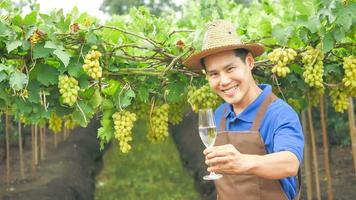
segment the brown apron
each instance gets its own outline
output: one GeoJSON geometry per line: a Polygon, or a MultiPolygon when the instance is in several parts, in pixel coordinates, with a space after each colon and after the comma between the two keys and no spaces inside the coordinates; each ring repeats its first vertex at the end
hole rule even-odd
{"type": "MultiPolygon", "coordinates": [[[[239,199],[244,200],[288,200],[288,199],[281,186],[278,180],[273,180],[261,178],[257,176],[248,174],[244,175],[234,175],[224,174],[222,179],[215,180],[215,184],[217,192],[217,200],[235,200],[239,199]]],[[[254,122],[250,131],[230,132],[225,130],[225,124],[226,120],[224,116],[226,109],[225,110],[221,122],[220,131],[217,137],[215,144],[216,145],[232,144],[239,152],[246,154],[252,154],[263,155],[267,154],[264,142],[259,132],[260,124],[269,105],[278,98],[272,93],[270,93],[263,102],[258,111],[254,122]]],[[[299,189],[298,195],[293,199],[298,200],[300,196],[300,188],[301,184],[300,169],[298,172],[298,179],[299,189]]]]}

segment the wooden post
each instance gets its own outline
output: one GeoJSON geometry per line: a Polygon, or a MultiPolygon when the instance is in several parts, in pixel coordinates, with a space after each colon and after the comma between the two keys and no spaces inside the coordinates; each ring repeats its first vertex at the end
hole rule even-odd
{"type": "Polygon", "coordinates": [[[327,121],[326,123],[327,116],[325,115],[325,111],[324,98],[325,100],[324,94],[320,94],[320,102],[319,100],[320,108],[320,118],[321,122],[322,136],[324,157],[324,161],[325,173],[327,180],[327,188],[328,200],[333,200],[332,180],[329,161],[329,148],[327,132],[327,121]]]}
{"type": "Polygon", "coordinates": [[[44,128],[40,127],[40,159],[43,160],[44,158],[44,128]]]}
{"type": "Polygon", "coordinates": [[[58,142],[57,139],[57,134],[56,133],[52,133],[54,134],[54,145],[56,149],[57,147],[58,142]]]}
{"type": "Polygon", "coordinates": [[[316,190],[317,200],[321,200],[320,185],[319,178],[318,163],[316,146],[314,130],[312,116],[311,109],[310,105],[307,110],[308,112],[308,118],[309,130],[311,138],[311,143],[313,159],[313,166],[314,170],[315,182],[316,190]]]}
{"type": "Polygon", "coordinates": [[[35,147],[35,165],[37,166],[39,164],[38,153],[38,124],[35,124],[34,131],[35,139],[34,143],[35,147]]]}
{"type": "Polygon", "coordinates": [[[44,142],[44,158],[46,154],[46,147],[47,149],[46,142],[46,123],[43,128],[44,142]]]}
{"type": "Polygon", "coordinates": [[[6,145],[6,180],[7,184],[10,184],[11,177],[10,160],[11,162],[10,153],[10,138],[9,121],[9,114],[8,110],[6,110],[5,117],[5,123],[6,145]]]}
{"type": "Polygon", "coordinates": [[[18,122],[18,131],[19,137],[18,141],[19,145],[19,155],[20,169],[20,173],[21,179],[24,179],[25,178],[24,167],[23,154],[22,137],[22,127],[20,119],[18,122]]]}
{"type": "Polygon", "coordinates": [[[64,125],[63,125],[62,129],[63,127],[63,141],[67,140],[66,139],[66,129],[64,125]]]}
{"type": "Polygon", "coordinates": [[[349,99],[348,115],[349,121],[349,131],[351,140],[352,148],[352,152],[354,164],[355,176],[356,174],[356,138],[355,121],[354,111],[353,100],[351,96],[349,99]]]}
{"type": "Polygon", "coordinates": [[[35,141],[34,143],[35,139],[34,126],[35,125],[31,124],[31,152],[32,150],[31,154],[32,160],[31,167],[33,173],[35,170],[35,141]]]}
{"type": "Polygon", "coordinates": [[[304,166],[305,168],[304,173],[306,182],[307,194],[307,200],[312,200],[313,196],[313,192],[312,169],[312,158],[310,144],[311,146],[310,139],[310,133],[308,130],[308,126],[306,116],[306,112],[304,109],[301,113],[301,117],[304,135],[305,140],[304,155],[304,166]]]}

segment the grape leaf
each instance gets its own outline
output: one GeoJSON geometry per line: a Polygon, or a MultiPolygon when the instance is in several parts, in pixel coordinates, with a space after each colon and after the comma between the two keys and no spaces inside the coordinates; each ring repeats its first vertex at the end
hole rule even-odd
{"type": "Polygon", "coordinates": [[[11,33],[11,31],[6,24],[4,24],[1,20],[0,22],[0,36],[4,35],[5,36],[6,36],[11,33]]]}
{"type": "Polygon", "coordinates": [[[119,108],[124,108],[130,105],[131,103],[132,98],[136,97],[135,96],[135,94],[133,90],[129,89],[125,91],[122,90],[117,92],[117,101],[115,103],[116,107],[119,108]]]}
{"type": "Polygon", "coordinates": [[[6,73],[2,72],[0,72],[0,83],[7,78],[7,77],[6,73]]]}
{"type": "Polygon", "coordinates": [[[83,74],[85,72],[82,69],[82,64],[78,62],[76,58],[71,58],[70,61],[69,65],[67,66],[68,72],[71,76],[76,77],[76,78],[83,74]]]}
{"type": "Polygon", "coordinates": [[[37,16],[37,11],[34,11],[25,16],[25,18],[23,20],[23,24],[26,25],[31,25],[36,24],[37,16]]]}
{"type": "Polygon", "coordinates": [[[52,54],[53,50],[51,49],[45,48],[42,42],[41,44],[37,44],[34,46],[33,53],[33,58],[35,59],[48,57],[51,52],[52,54]]]}
{"type": "Polygon", "coordinates": [[[42,84],[46,86],[52,85],[57,83],[58,82],[58,78],[59,73],[56,69],[49,65],[45,65],[44,64],[40,65],[37,65],[37,69],[38,71],[37,76],[37,80],[42,84]]]}
{"type": "Polygon", "coordinates": [[[14,41],[6,42],[6,46],[8,53],[9,53],[14,50],[18,48],[18,47],[22,45],[22,41],[20,40],[16,40],[14,41]]]}
{"type": "Polygon", "coordinates": [[[46,48],[53,49],[57,49],[58,48],[56,44],[55,43],[51,41],[47,41],[44,46],[46,48]]]}
{"type": "Polygon", "coordinates": [[[330,51],[333,47],[333,42],[334,44],[333,38],[331,34],[332,33],[328,33],[324,36],[323,41],[323,50],[325,53],[330,51]]]}
{"type": "Polygon", "coordinates": [[[25,85],[28,81],[28,80],[27,76],[23,73],[18,71],[16,71],[10,75],[9,82],[11,88],[17,91],[18,90],[23,89],[25,85]]]}
{"type": "Polygon", "coordinates": [[[65,67],[67,67],[69,63],[70,57],[70,55],[66,52],[59,49],[57,49],[52,53],[55,55],[61,60],[65,67]]]}

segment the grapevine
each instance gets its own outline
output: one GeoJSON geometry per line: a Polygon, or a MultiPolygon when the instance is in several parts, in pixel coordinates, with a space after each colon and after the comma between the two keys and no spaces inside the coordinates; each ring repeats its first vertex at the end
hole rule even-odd
{"type": "MultiPolygon", "coordinates": [[[[151,15],[147,7],[133,8],[124,16],[120,16],[101,22],[94,17],[77,13],[65,15],[61,12],[51,15],[44,15],[37,9],[29,14],[19,15],[20,10],[13,9],[10,5],[2,4],[0,26],[0,89],[1,93],[0,104],[3,110],[10,108],[13,115],[26,117],[26,123],[41,124],[50,116],[50,128],[56,132],[60,132],[62,121],[57,115],[70,117],[63,117],[64,126],[68,128],[76,124],[85,127],[95,115],[104,118],[98,136],[103,143],[108,143],[116,137],[113,116],[114,109],[122,108],[136,114],[136,118],[147,118],[150,130],[148,136],[154,142],[162,141],[168,134],[168,123],[178,124],[184,116],[184,102],[188,102],[195,113],[201,108],[215,108],[222,102],[219,96],[212,92],[208,84],[202,86],[205,77],[184,65],[184,60],[201,48],[201,41],[206,23],[217,16],[216,9],[212,9],[208,19],[202,16],[200,4],[194,1],[180,17],[167,19],[151,15]],[[150,107],[148,102],[153,99],[157,102],[166,102],[170,105],[150,107]],[[130,84],[130,90],[124,87],[130,84]]],[[[329,3],[322,2],[317,4],[300,2],[299,8],[314,6],[301,16],[299,12],[285,12],[292,3],[280,4],[270,1],[263,3],[252,4],[242,12],[240,7],[235,4],[219,3],[226,19],[234,19],[233,24],[242,26],[235,30],[243,36],[243,42],[260,43],[267,49],[272,49],[269,55],[263,54],[255,59],[253,74],[259,83],[273,84],[272,90],[283,94],[286,100],[296,109],[304,109],[306,105],[316,105],[323,90],[330,92],[335,109],[341,111],[347,108],[346,97],[356,97],[356,80],[354,23],[340,19],[351,19],[356,3],[347,0],[333,2],[332,6],[333,20],[323,11],[331,9],[329,3]],[[276,82],[276,76],[287,77],[276,82]],[[243,20],[253,15],[255,20],[243,20]],[[257,9],[262,15],[254,15],[257,9]],[[306,48],[305,44],[314,45],[306,48]],[[268,11],[271,5],[273,12],[268,11]]],[[[123,151],[129,151],[127,146],[123,151]]]]}

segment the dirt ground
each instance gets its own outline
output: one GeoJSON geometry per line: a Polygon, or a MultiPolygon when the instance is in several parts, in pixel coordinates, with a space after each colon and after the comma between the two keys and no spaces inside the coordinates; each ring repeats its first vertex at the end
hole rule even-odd
{"type": "MultiPolygon", "coordinates": [[[[10,185],[5,183],[5,161],[2,160],[0,166],[0,200],[54,200],[58,199],[63,200],[89,200],[94,198],[95,183],[94,178],[101,164],[101,154],[96,136],[96,131],[98,127],[98,123],[91,123],[87,129],[78,129],[74,130],[67,140],[60,143],[57,148],[54,148],[52,134],[47,133],[47,141],[48,153],[46,159],[41,162],[34,173],[31,172],[31,162],[30,141],[26,142],[30,144],[25,145],[24,157],[26,169],[25,171],[26,179],[20,179],[17,148],[12,148],[12,160],[11,175],[12,179],[10,185]]],[[[4,152],[0,152],[1,156],[4,152]]]]}
{"type": "MultiPolygon", "coordinates": [[[[351,147],[341,147],[335,146],[331,148],[331,157],[330,161],[333,186],[334,199],[341,200],[347,200],[356,199],[356,178],[351,151],[351,147]]],[[[321,182],[322,199],[327,199],[326,188],[327,181],[325,177],[325,172],[323,164],[323,153],[321,147],[318,150],[318,155],[319,169],[321,182]]],[[[306,190],[304,187],[303,191],[305,194],[306,190]]]]}

